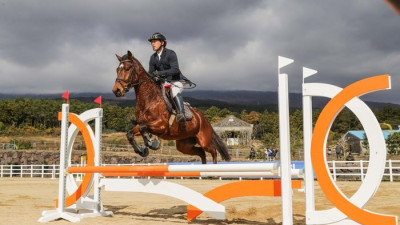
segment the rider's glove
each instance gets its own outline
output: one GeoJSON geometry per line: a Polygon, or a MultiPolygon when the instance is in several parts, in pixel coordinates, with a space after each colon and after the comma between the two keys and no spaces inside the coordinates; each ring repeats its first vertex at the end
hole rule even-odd
{"type": "Polygon", "coordinates": [[[156,76],[161,78],[165,78],[168,76],[166,74],[156,70],[156,71],[153,72],[153,76],[156,76]]]}
{"type": "Polygon", "coordinates": [[[153,80],[158,84],[160,84],[162,81],[162,79],[158,77],[153,77],[153,80]]]}
{"type": "Polygon", "coordinates": [[[153,79],[156,83],[161,83],[163,80],[159,74],[159,72],[157,71],[153,71],[155,72],[151,72],[153,73],[151,74],[153,79]]]}

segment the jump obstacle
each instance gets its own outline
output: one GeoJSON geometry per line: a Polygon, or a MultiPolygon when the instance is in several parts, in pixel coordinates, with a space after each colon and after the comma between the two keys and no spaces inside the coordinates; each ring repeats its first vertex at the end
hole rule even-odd
{"type": "Polygon", "coordinates": [[[245,196],[282,196],[282,224],[293,224],[292,205],[292,190],[301,188],[301,180],[292,180],[292,176],[300,178],[304,173],[304,187],[306,199],[306,224],[397,224],[397,216],[389,216],[366,211],[363,207],[373,196],[379,187],[384,171],[386,158],[385,143],[379,124],[370,108],[357,97],[366,93],[390,88],[390,75],[375,76],[361,80],[343,88],[324,83],[304,83],[305,78],[318,72],[317,71],[303,67],[303,89],[304,171],[291,168],[290,155],[290,140],[288,90],[288,75],[280,73],[280,69],[294,61],[284,57],[278,57],[279,89],[280,150],[281,158],[280,163],[264,163],[201,165],[153,165],[101,166],[101,121],[103,112],[101,108],[92,109],[78,115],[69,112],[69,104],[63,104],[59,119],[61,123],[60,168],[59,192],[56,210],[44,211],[38,222],[45,222],[61,218],[75,223],[84,217],[105,216],[113,214],[103,209],[100,190],[103,186],[105,191],[140,192],[166,195],[188,202],[188,222],[203,212],[217,219],[225,219],[225,207],[219,203],[230,198],[245,196]],[[326,152],[326,142],[328,133],[335,118],[344,107],[348,107],[359,119],[365,130],[370,144],[370,161],[367,174],[359,189],[351,198],[347,198],[338,188],[333,180],[327,165],[326,152]],[[223,185],[203,194],[178,184],[153,178],[158,177],[191,177],[214,176],[263,177],[280,175],[281,179],[237,181],[223,185]],[[71,157],[72,147],[78,132],[82,133],[87,149],[87,165],[83,167],[71,167],[71,157]],[[328,210],[315,210],[314,187],[314,171],[322,191],[335,207],[328,210]],[[312,100],[314,96],[332,98],[322,111],[313,129],[312,124],[312,100]],[[81,183],[77,185],[73,177],[73,173],[85,173],[81,183]],[[112,176],[133,177],[151,177],[151,179],[116,179],[112,176]],[[95,120],[95,133],[88,123],[95,120]],[[93,186],[93,196],[88,195],[93,186]]]}

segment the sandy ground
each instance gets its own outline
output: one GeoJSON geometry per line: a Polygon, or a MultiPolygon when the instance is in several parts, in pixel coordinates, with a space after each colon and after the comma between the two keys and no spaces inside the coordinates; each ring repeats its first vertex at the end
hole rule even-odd
{"type": "MultiPolygon", "coordinates": [[[[142,224],[169,224],[187,224],[186,217],[186,203],[169,197],[151,194],[114,192],[102,192],[102,197],[105,210],[113,211],[114,215],[107,217],[85,218],[78,224],[142,224]]],[[[58,180],[35,178],[0,178],[0,224],[16,225],[27,224],[37,224],[43,210],[54,210],[58,187],[58,180]]],[[[281,224],[281,197],[242,197],[228,200],[223,202],[226,207],[227,219],[223,221],[215,220],[204,213],[189,224],[281,224]]],[[[384,182],[380,187],[373,199],[364,207],[370,211],[400,216],[400,183],[384,182]]],[[[230,181],[208,180],[199,180],[195,179],[185,180],[170,180],[171,181],[183,184],[202,193],[230,181]]],[[[293,205],[294,209],[294,224],[304,224],[304,192],[294,191],[293,205]]],[[[360,184],[359,182],[338,182],[337,184],[345,194],[349,196],[357,190],[360,184]]],[[[316,184],[317,208],[322,209],[331,208],[316,184]]],[[[64,220],[60,220],[47,223],[57,225],[72,224],[64,220]]]]}

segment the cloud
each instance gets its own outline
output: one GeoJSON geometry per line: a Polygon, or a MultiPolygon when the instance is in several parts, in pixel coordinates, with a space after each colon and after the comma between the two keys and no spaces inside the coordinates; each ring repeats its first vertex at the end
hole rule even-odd
{"type": "Polygon", "coordinates": [[[152,51],[147,39],[153,32],[161,32],[167,36],[169,47],[177,52],[181,69],[185,75],[198,84],[197,89],[231,90],[236,89],[246,90],[277,91],[277,56],[282,55],[294,59],[296,63],[287,69],[290,76],[290,91],[301,92],[301,67],[305,66],[319,70],[319,75],[310,79],[334,84],[343,87],[357,80],[376,74],[388,73],[392,74],[393,90],[387,94],[371,94],[370,99],[400,103],[396,97],[390,97],[400,94],[399,81],[399,53],[397,49],[400,39],[398,16],[382,1],[293,1],[287,0],[279,1],[201,0],[109,1],[25,1],[16,0],[0,2],[0,28],[2,32],[0,39],[0,76],[4,82],[0,82],[0,93],[59,93],[67,89],[78,92],[106,92],[110,90],[115,78],[116,59],[114,54],[125,54],[129,48],[146,68],[152,51]]]}

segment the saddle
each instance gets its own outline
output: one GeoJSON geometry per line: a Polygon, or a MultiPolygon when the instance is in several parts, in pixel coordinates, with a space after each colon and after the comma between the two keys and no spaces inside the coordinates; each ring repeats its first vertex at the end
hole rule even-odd
{"type": "MultiPolygon", "coordinates": [[[[170,120],[170,126],[175,118],[176,114],[176,112],[175,105],[172,99],[171,93],[171,89],[172,85],[170,84],[163,85],[162,83],[161,88],[162,95],[166,104],[167,108],[171,115],[170,120]]],[[[184,102],[185,114],[184,112],[185,120],[187,121],[191,121],[193,117],[191,110],[191,108],[192,108],[188,102],[184,102]]]]}

